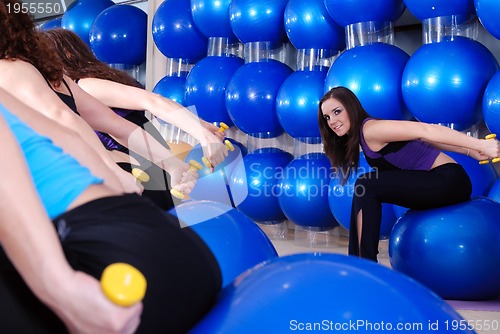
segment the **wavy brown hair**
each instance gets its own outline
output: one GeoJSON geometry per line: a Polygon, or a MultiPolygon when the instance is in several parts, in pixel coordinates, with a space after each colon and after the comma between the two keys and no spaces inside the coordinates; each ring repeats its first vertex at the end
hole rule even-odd
{"type": "Polygon", "coordinates": [[[348,88],[339,86],[331,89],[321,99],[319,103],[318,114],[318,120],[320,132],[323,141],[324,151],[330,162],[342,180],[342,184],[344,184],[352,171],[357,169],[359,164],[360,144],[360,130],[363,120],[370,117],[361,104],[359,100],[353,92],[348,88]],[[340,137],[328,126],[327,122],[323,116],[322,109],[323,103],[330,99],[334,99],[340,102],[348,114],[350,122],[350,128],[347,134],[340,137]]]}
{"type": "Polygon", "coordinates": [[[105,63],[96,58],[91,49],[77,34],[69,30],[62,28],[58,28],[40,32],[40,33],[51,45],[57,53],[63,64],[65,74],[75,80],[86,78],[95,78],[108,80],[131,86],[142,87],[137,81],[125,72],[120,70],[114,69],[105,63]]]}
{"type": "Polygon", "coordinates": [[[0,59],[21,60],[30,63],[37,68],[40,73],[57,88],[63,80],[63,68],[57,56],[49,45],[38,36],[35,26],[33,17],[26,13],[18,12],[13,11],[17,4],[22,5],[22,1],[12,0],[0,0],[0,59]]]}

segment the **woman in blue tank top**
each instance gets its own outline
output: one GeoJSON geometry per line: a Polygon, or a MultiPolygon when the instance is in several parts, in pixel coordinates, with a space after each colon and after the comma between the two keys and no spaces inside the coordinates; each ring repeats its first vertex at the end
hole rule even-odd
{"type": "Polygon", "coordinates": [[[354,187],[354,191],[349,232],[349,254],[377,261],[378,248],[381,219],[381,203],[391,203],[407,208],[426,209],[449,205],[468,200],[472,191],[472,186],[466,171],[450,157],[439,150],[462,153],[479,160],[500,156],[500,145],[498,141],[477,139],[443,126],[411,121],[382,120],[370,118],[353,92],[344,87],[336,87],[327,92],[319,102],[318,120],[325,153],[330,160],[332,166],[345,182],[350,172],[357,171],[361,146],[368,162],[376,171],[359,176],[354,187]]]}
{"type": "Polygon", "coordinates": [[[164,332],[186,333],[211,307],[221,286],[221,274],[217,263],[211,252],[199,237],[189,228],[180,228],[178,220],[137,194],[125,194],[106,185],[116,176],[102,162],[89,146],[57,123],[34,111],[0,88],[0,142],[3,160],[0,166],[4,178],[0,185],[1,198],[0,205],[0,311],[6,316],[0,317],[0,328],[7,333],[62,333],[70,331],[97,333],[120,329],[125,333],[153,333],[160,329],[164,332]],[[98,281],[105,267],[114,262],[129,263],[141,271],[147,279],[147,292],[142,304],[127,308],[115,306],[103,296],[98,281]],[[42,136],[26,125],[25,119],[31,121],[42,136]],[[64,150],[55,146],[49,136],[64,145],[64,150]],[[91,171],[101,171],[102,178],[95,177],[91,171]]]}

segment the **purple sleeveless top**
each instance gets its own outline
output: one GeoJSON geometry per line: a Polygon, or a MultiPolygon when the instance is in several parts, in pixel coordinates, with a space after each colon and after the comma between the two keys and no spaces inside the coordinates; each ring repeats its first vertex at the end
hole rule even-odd
{"type": "Polygon", "coordinates": [[[365,122],[373,118],[368,118],[364,120],[360,130],[361,144],[362,149],[365,155],[366,159],[370,166],[379,170],[392,170],[396,169],[405,170],[430,170],[440,151],[430,144],[421,140],[417,140],[394,142],[390,142],[380,150],[376,152],[372,151],[367,145],[363,133],[363,129],[365,122]]]}

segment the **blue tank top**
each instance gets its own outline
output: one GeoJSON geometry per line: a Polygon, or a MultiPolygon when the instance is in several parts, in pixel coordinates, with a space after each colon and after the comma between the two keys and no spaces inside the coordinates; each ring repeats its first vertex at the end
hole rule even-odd
{"type": "Polygon", "coordinates": [[[86,189],[91,185],[102,183],[102,179],[93,176],[87,168],[82,166],[71,156],[65,153],[48,138],[38,134],[0,104],[0,113],[6,121],[20,145],[26,160],[36,188],[44,206],[50,218],[53,219],[66,211],[69,205],[86,189]]]}
{"type": "Polygon", "coordinates": [[[365,122],[373,118],[368,118],[363,121],[360,131],[361,146],[367,161],[370,166],[379,170],[392,170],[396,169],[405,170],[430,170],[440,151],[432,145],[421,140],[417,140],[394,142],[389,143],[380,150],[376,152],[372,151],[367,145],[363,133],[363,129],[365,122]]]}

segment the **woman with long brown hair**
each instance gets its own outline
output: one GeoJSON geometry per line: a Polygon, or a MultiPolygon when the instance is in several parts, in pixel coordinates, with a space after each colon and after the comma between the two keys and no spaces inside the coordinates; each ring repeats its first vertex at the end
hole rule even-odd
{"type": "Polygon", "coordinates": [[[445,150],[465,154],[479,160],[500,156],[500,143],[496,140],[477,139],[443,126],[414,121],[400,121],[376,119],[369,116],[354,93],[346,87],[336,87],[328,91],[319,102],[318,120],[325,152],[338,176],[345,180],[358,166],[361,147],[369,164],[375,171],[360,175],[355,183],[349,231],[349,254],[377,261],[378,248],[381,219],[381,203],[390,203],[413,209],[427,209],[449,205],[468,200],[472,191],[471,181],[465,170],[448,155],[440,150],[445,150]]]}

